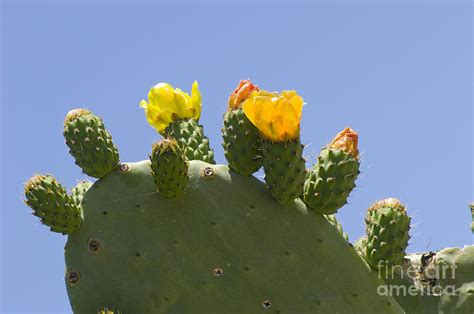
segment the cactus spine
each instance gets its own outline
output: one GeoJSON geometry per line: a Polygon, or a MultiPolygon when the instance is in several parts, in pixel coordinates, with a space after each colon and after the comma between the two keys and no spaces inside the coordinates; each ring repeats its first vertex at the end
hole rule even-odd
{"type": "Polygon", "coordinates": [[[366,229],[367,237],[365,257],[368,263],[375,269],[382,267],[389,267],[395,265],[400,265],[405,255],[405,250],[408,245],[410,224],[410,218],[407,214],[405,207],[400,201],[394,198],[384,199],[373,204],[368,210],[366,218],[366,229]]]}
{"type": "Polygon", "coordinates": [[[188,163],[185,156],[177,143],[174,139],[164,139],[153,145],[152,152],[150,156],[152,174],[157,188],[166,198],[173,198],[178,196],[183,193],[188,181],[188,163]]]}
{"type": "Polygon", "coordinates": [[[222,128],[223,138],[223,145],[225,157],[229,164],[229,167],[236,172],[245,175],[250,175],[258,170],[262,166],[261,149],[261,143],[257,128],[252,124],[243,111],[242,104],[250,95],[254,91],[258,91],[258,87],[254,85],[248,80],[241,80],[238,86],[229,97],[228,105],[228,109],[224,115],[224,127],[222,128]]]}
{"type": "Polygon", "coordinates": [[[51,231],[57,232],[65,234],[69,234],[79,229],[82,223],[81,210],[73,198],[68,195],[66,189],[50,175],[34,175],[25,185],[24,193],[26,198],[25,203],[32,209],[35,216],[39,217],[42,223],[50,227],[51,231]]]}
{"type": "Polygon", "coordinates": [[[66,117],[64,123],[64,135],[66,143],[70,150],[70,154],[74,157],[78,166],[82,169],[84,173],[92,177],[101,178],[116,168],[119,162],[119,156],[117,148],[113,142],[111,134],[106,129],[101,118],[87,110],[83,109],[74,109],[69,112],[66,117]]]}
{"type": "Polygon", "coordinates": [[[355,181],[359,173],[358,146],[358,136],[356,132],[349,128],[344,128],[327,147],[322,149],[317,162],[308,173],[304,186],[303,201],[311,208],[323,214],[334,214],[340,208],[347,203],[348,196],[355,186],[355,181]]]}

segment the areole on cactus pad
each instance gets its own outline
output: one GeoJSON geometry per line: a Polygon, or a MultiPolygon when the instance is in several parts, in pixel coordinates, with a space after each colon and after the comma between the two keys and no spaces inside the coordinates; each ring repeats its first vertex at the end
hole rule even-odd
{"type": "Polygon", "coordinates": [[[190,95],[166,83],[160,83],[150,89],[147,100],[141,102],[147,122],[163,137],[148,149],[149,160],[120,163],[118,150],[100,117],[85,109],[76,109],[68,113],[64,123],[64,135],[71,154],[84,173],[99,180],[92,182],[82,179],[70,192],[50,175],[35,175],[25,185],[25,201],[42,223],[55,232],[67,234],[65,284],[74,313],[420,313],[463,313],[472,309],[472,287],[474,280],[474,245],[418,254],[405,254],[409,238],[410,216],[400,201],[391,198],[377,202],[368,209],[366,235],[351,245],[334,213],[342,208],[354,187],[359,170],[358,133],[347,127],[322,149],[315,166],[306,170],[299,131],[304,99],[294,91],[270,92],[260,89],[249,80],[242,80],[230,95],[222,129],[224,154],[230,165],[215,165],[213,151],[199,121],[202,107],[201,94],[195,81],[190,95]],[[414,286],[419,293],[429,291],[427,296],[394,296],[381,293],[380,287],[394,284],[404,287],[414,286]],[[458,277],[431,277],[432,270],[446,265],[459,268],[458,277]],[[380,262],[386,263],[396,272],[396,276],[381,278],[380,262]],[[411,266],[419,276],[410,281],[403,277],[411,266]],[[251,175],[263,166],[265,183],[251,175]],[[443,293],[444,288],[455,285],[454,294],[443,293]],[[438,284],[442,289],[430,289],[438,284]]]}

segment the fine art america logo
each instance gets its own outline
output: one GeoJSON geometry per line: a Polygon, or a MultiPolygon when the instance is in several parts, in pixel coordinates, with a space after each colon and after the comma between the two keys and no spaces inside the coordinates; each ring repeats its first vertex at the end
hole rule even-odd
{"type": "Polygon", "coordinates": [[[384,261],[380,261],[378,265],[378,277],[383,280],[386,284],[378,286],[377,293],[383,296],[408,296],[431,295],[455,295],[456,285],[440,285],[440,280],[446,280],[447,282],[454,281],[456,274],[456,269],[457,265],[453,264],[447,265],[438,265],[427,268],[417,266],[410,263],[409,265],[390,265],[384,261]]]}

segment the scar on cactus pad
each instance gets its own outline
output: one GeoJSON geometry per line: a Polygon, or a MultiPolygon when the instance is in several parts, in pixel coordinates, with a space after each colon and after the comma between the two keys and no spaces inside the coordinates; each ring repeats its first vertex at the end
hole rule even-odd
{"type": "MultiPolygon", "coordinates": [[[[227,111],[224,116],[223,147],[230,166],[214,165],[213,152],[198,122],[201,112],[201,95],[195,82],[190,95],[163,82],[150,89],[148,100],[141,103],[148,121],[164,138],[153,145],[148,160],[119,163],[119,152],[101,118],[86,109],[76,109],[67,114],[64,125],[64,135],[71,154],[86,175],[99,179],[95,182],[81,181],[69,192],[50,175],[34,175],[25,186],[25,202],[51,231],[67,234],[65,282],[73,313],[210,313],[260,313],[264,311],[275,313],[432,313],[433,306],[428,306],[434,299],[441,308],[465,309],[473,289],[459,288],[459,299],[425,298],[396,298],[378,293],[377,288],[386,283],[378,277],[377,261],[386,260],[397,265],[405,253],[410,219],[401,203],[392,199],[376,203],[367,214],[367,236],[352,247],[333,213],[343,206],[358,174],[358,138],[356,132],[348,128],[339,133],[329,145],[322,149],[318,163],[310,170],[305,170],[300,139],[300,123],[304,99],[294,91],[270,92],[260,90],[248,80],[242,80],[229,98],[227,111]],[[263,164],[265,183],[252,176],[263,164]]],[[[452,261],[461,269],[457,283],[466,284],[474,280],[474,246],[459,251],[449,248],[432,255],[436,263],[452,261]]]]}

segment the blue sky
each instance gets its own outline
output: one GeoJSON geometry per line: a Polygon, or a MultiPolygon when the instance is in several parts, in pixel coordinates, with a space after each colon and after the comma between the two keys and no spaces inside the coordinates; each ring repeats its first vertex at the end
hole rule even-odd
{"type": "Polygon", "coordinates": [[[0,312],[70,312],[63,277],[63,248],[67,237],[51,233],[36,220],[22,202],[23,183],[34,173],[50,172],[70,188],[84,176],[68,153],[61,134],[63,118],[69,109],[83,106],[103,117],[117,144],[123,161],[145,160],[153,142],[160,137],[147,124],[138,104],[152,85],[164,80],[189,92],[193,80],[198,80],[203,99],[202,123],[216,153],[217,162],[224,163],[220,129],[228,95],[241,78],[250,78],[262,88],[270,90],[296,89],[306,101],[302,122],[302,142],[309,144],[305,151],[310,166],[323,145],[347,125],[359,131],[362,156],[361,175],[347,205],[337,215],[353,241],[363,234],[363,218],[366,209],[373,201],[392,196],[399,198],[406,204],[416,226],[412,232],[410,251],[433,250],[472,243],[467,204],[473,199],[472,60],[472,6],[469,1],[452,1],[334,2],[258,4],[248,2],[228,4],[183,2],[178,4],[67,2],[10,2],[2,3],[1,198],[1,235],[0,312]]]}

